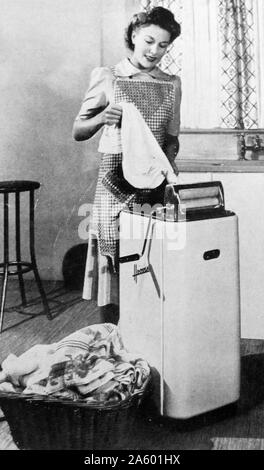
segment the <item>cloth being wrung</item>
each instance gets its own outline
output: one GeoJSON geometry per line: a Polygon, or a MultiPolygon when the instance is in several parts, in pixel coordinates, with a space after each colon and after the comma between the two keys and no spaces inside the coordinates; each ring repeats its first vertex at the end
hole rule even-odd
{"type": "Polygon", "coordinates": [[[146,188],[150,189],[155,188],[163,182],[165,177],[169,183],[177,183],[177,178],[167,157],[161,148],[152,132],[139,111],[133,103],[122,102],[118,104],[122,105],[123,112],[122,116],[121,135],[122,149],[123,155],[122,166],[125,179],[134,187],[143,189],[146,188]]]}

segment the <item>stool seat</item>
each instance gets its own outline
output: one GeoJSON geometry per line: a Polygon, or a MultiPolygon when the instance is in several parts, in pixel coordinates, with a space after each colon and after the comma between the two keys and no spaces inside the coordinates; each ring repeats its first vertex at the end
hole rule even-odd
{"type": "Polygon", "coordinates": [[[1,298],[0,321],[0,334],[2,330],[8,278],[11,275],[18,275],[22,304],[23,307],[27,305],[23,275],[29,271],[33,271],[47,318],[51,320],[52,318],[46,296],[38,271],[35,253],[34,226],[34,191],[40,187],[40,183],[36,181],[23,180],[0,181],[0,194],[2,194],[4,207],[3,214],[4,252],[4,257],[3,262],[0,262],[0,277],[3,276],[3,280],[1,298]],[[30,261],[24,261],[21,259],[20,218],[20,193],[29,191],[29,235],[30,261]],[[10,209],[9,196],[15,200],[15,234],[16,260],[9,260],[9,211],[10,209]]]}
{"type": "Polygon", "coordinates": [[[23,180],[11,180],[9,181],[0,181],[0,193],[5,193],[20,192],[34,190],[39,188],[40,187],[40,183],[35,181],[23,180]]]}

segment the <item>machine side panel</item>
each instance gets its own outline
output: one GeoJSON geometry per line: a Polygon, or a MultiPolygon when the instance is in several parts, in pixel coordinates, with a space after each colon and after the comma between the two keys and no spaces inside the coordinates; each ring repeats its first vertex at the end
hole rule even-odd
{"type": "Polygon", "coordinates": [[[238,236],[237,216],[186,223],[186,244],[183,250],[169,250],[169,243],[165,240],[164,272],[165,298],[163,350],[164,350],[164,415],[185,418],[226,405],[239,399],[240,375],[240,306],[238,236]]]}

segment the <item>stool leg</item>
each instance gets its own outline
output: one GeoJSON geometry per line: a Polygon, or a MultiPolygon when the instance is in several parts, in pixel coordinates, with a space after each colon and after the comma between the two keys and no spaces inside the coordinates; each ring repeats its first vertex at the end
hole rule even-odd
{"type": "Polygon", "coordinates": [[[9,255],[9,200],[8,195],[6,192],[4,195],[4,276],[1,295],[1,299],[0,322],[0,334],[2,331],[3,322],[4,316],[4,310],[6,298],[7,286],[8,281],[9,255]]]}
{"type": "Polygon", "coordinates": [[[4,310],[6,297],[8,278],[8,265],[5,265],[4,270],[4,276],[2,288],[1,297],[1,304],[0,323],[0,334],[2,331],[4,315],[4,310]]]}
{"type": "Polygon", "coordinates": [[[46,314],[48,319],[51,320],[52,316],[49,307],[46,296],[38,271],[36,262],[35,251],[35,245],[34,222],[34,190],[31,190],[30,193],[30,245],[31,261],[32,267],[35,277],[36,282],[39,290],[44,308],[44,310],[46,314]]]}
{"type": "MultiPolygon", "coordinates": [[[[18,263],[22,262],[21,261],[21,252],[20,231],[20,194],[16,192],[15,197],[15,202],[16,202],[15,206],[16,234],[16,258],[18,263]]],[[[21,266],[22,265],[18,264],[17,267],[19,282],[21,298],[22,302],[22,306],[25,307],[27,304],[25,293],[25,289],[21,266]]]]}

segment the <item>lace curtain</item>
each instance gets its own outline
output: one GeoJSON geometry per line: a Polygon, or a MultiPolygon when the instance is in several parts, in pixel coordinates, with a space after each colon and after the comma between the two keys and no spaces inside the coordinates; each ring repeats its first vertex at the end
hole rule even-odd
{"type": "Polygon", "coordinates": [[[221,119],[224,127],[239,128],[248,128],[257,127],[257,114],[256,79],[254,44],[254,33],[253,0],[219,0],[219,17],[221,48],[221,119]]]}
{"type": "Polygon", "coordinates": [[[255,44],[256,67],[256,79],[257,101],[258,105],[257,109],[258,113],[258,127],[264,128],[264,27],[263,29],[264,21],[264,0],[254,0],[253,3],[254,12],[254,16],[256,24],[255,31],[255,39],[254,46],[255,44]]]}
{"type": "Polygon", "coordinates": [[[182,27],[182,34],[171,47],[160,65],[163,70],[181,76],[183,87],[182,114],[182,128],[250,128],[263,127],[263,92],[261,85],[261,76],[264,77],[264,62],[263,55],[264,35],[263,31],[264,9],[264,0],[146,0],[141,2],[142,8],[147,9],[153,6],[163,6],[171,10],[182,27]]]}

